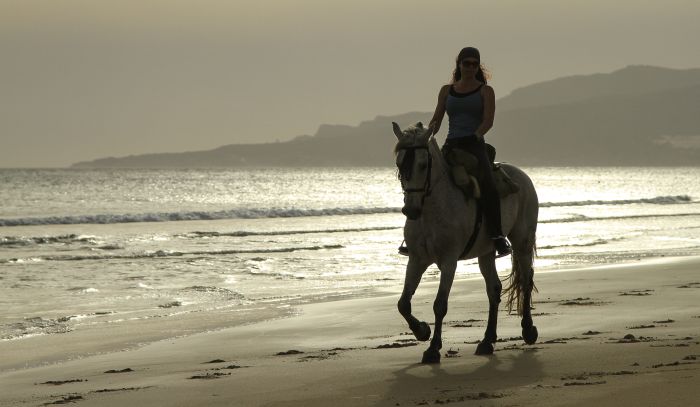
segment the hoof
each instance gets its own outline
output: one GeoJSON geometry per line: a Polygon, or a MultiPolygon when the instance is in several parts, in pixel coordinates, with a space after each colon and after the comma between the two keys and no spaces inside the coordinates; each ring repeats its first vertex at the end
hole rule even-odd
{"type": "Polygon", "coordinates": [[[494,349],[493,344],[489,342],[481,341],[478,345],[475,352],[475,355],[492,355],[494,351],[494,349]]]}
{"type": "Polygon", "coordinates": [[[428,324],[424,322],[419,322],[417,329],[412,331],[418,341],[426,341],[430,339],[431,334],[431,330],[428,324]]]}
{"type": "Polygon", "coordinates": [[[440,363],[440,360],[441,356],[439,351],[431,348],[428,348],[423,354],[422,360],[421,363],[426,364],[435,364],[440,363]]]}
{"type": "Polygon", "coordinates": [[[537,341],[538,337],[538,332],[536,326],[535,327],[534,325],[529,328],[523,328],[522,332],[522,336],[526,344],[531,345],[535,343],[537,341]]]}

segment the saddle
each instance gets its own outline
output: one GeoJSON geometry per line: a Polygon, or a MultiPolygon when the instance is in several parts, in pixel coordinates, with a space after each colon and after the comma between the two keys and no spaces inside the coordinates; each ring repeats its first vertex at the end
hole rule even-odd
{"type": "MultiPolygon", "coordinates": [[[[442,151],[450,168],[450,172],[452,180],[465,194],[466,198],[473,198],[477,199],[481,197],[481,189],[479,185],[479,180],[483,178],[479,170],[478,163],[478,159],[470,153],[460,148],[450,148],[442,151]]],[[[496,188],[500,198],[510,195],[519,191],[519,186],[512,180],[501,166],[501,163],[495,162],[496,149],[491,144],[486,144],[486,151],[490,161],[496,188]]]]}

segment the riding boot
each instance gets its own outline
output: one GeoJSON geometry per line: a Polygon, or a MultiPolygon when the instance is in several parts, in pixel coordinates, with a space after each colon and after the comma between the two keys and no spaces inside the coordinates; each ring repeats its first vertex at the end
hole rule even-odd
{"type": "Polygon", "coordinates": [[[494,177],[490,162],[483,164],[480,159],[482,191],[482,202],[484,209],[489,235],[493,241],[496,252],[496,257],[503,257],[512,253],[512,249],[507,239],[503,236],[502,227],[500,197],[496,188],[494,177]]]}
{"type": "Polygon", "coordinates": [[[504,257],[512,253],[512,249],[508,241],[503,235],[491,238],[494,244],[496,251],[496,258],[504,257]]]}

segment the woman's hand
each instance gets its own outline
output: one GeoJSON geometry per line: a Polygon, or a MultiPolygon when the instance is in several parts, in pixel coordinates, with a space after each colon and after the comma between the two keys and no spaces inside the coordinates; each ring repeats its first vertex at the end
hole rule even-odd
{"type": "Polygon", "coordinates": [[[433,135],[437,132],[437,124],[435,121],[431,121],[428,126],[428,128],[430,132],[429,134],[432,136],[433,135]]]}

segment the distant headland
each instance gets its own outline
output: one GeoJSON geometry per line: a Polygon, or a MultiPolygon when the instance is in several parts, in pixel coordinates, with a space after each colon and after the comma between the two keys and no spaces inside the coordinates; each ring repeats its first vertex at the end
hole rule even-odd
{"type": "MultiPolygon", "coordinates": [[[[498,100],[495,125],[486,137],[498,148],[497,159],[527,166],[700,166],[700,69],[675,69],[647,66],[629,66],[611,73],[573,76],[538,83],[518,89],[498,100]]],[[[273,143],[228,145],[205,151],[135,155],[103,158],[73,164],[71,168],[162,168],[328,166],[393,166],[393,158],[391,152],[395,141],[391,128],[391,121],[407,126],[419,121],[428,122],[433,112],[412,112],[394,116],[379,116],[355,126],[322,124],[314,136],[300,136],[290,141],[273,143]]]]}

